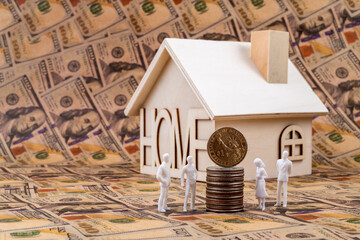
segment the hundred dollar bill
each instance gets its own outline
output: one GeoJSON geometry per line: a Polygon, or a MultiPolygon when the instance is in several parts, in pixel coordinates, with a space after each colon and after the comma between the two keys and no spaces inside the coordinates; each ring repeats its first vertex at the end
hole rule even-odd
{"type": "Polygon", "coordinates": [[[351,120],[355,121],[358,116],[355,114],[357,110],[360,106],[360,102],[358,96],[359,92],[360,66],[360,60],[351,49],[338,54],[322,64],[314,68],[312,71],[315,77],[324,88],[335,101],[337,103],[337,107],[343,111],[351,120]]]}
{"type": "Polygon", "coordinates": [[[136,231],[134,232],[115,235],[100,237],[88,238],[91,240],[99,240],[99,239],[103,240],[124,239],[147,239],[150,235],[152,239],[197,239],[199,238],[194,238],[194,234],[192,233],[192,229],[189,227],[184,226],[180,226],[178,227],[168,228],[154,229],[147,231],[136,231]]]}
{"type": "Polygon", "coordinates": [[[283,0],[266,1],[264,0],[230,0],[230,2],[246,30],[249,31],[271,20],[273,20],[286,12],[287,8],[283,1],[283,0]]]}
{"type": "MultiPolygon", "coordinates": [[[[138,209],[157,209],[157,201],[159,197],[157,193],[153,195],[143,196],[139,196],[127,198],[128,197],[121,198],[121,201],[125,203],[129,206],[132,206],[138,209]]],[[[182,209],[184,202],[184,193],[178,193],[176,194],[170,194],[168,197],[167,203],[172,206],[182,207],[178,210],[182,209]]],[[[201,199],[200,197],[196,197],[195,202],[196,207],[205,204],[205,200],[201,199]]]]}
{"type": "Polygon", "coordinates": [[[63,140],[67,145],[78,162],[83,165],[92,164],[106,164],[124,161],[130,161],[126,154],[122,152],[120,147],[113,140],[108,131],[105,123],[99,112],[97,107],[83,81],[79,78],[74,78],[58,85],[40,96],[49,110],[49,113],[55,122],[55,126],[59,131],[63,140]]]}
{"type": "Polygon", "coordinates": [[[98,193],[102,193],[113,197],[117,197],[118,195],[108,187],[109,186],[105,184],[91,183],[93,184],[81,185],[70,186],[58,187],[45,187],[28,189],[32,198],[37,197],[50,197],[62,195],[68,195],[72,196],[73,194],[98,193]]]}
{"type": "MultiPolygon", "coordinates": [[[[289,32],[289,28],[288,26],[287,19],[286,18],[282,18],[280,19],[275,21],[270,24],[265,26],[260,29],[263,30],[269,30],[282,31],[289,32]]],[[[294,46],[292,43],[295,41],[292,41],[292,36],[290,36],[289,41],[289,58],[295,57],[296,53],[294,46]]]]}
{"type": "Polygon", "coordinates": [[[360,167],[360,150],[359,148],[352,151],[338,157],[329,159],[330,158],[325,158],[333,165],[334,165],[339,168],[339,167],[343,169],[344,171],[350,169],[358,170],[360,167]]]}
{"type": "Polygon", "coordinates": [[[22,76],[0,86],[0,104],[1,108],[0,115],[0,132],[4,138],[7,149],[7,154],[20,163],[25,165],[32,164],[38,164],[70,160],[65,147],[60,141],[59,137],[53,128],[40,100],[28,78],[26,76],[22,76]]]}
{"type": "Polygon", "coordinates": [[[8,41],[11,47],[11,54],[14,60],[15,64],[17,64],[31,60],[41,57],[45,57],[52,54],[56,53],[61,52],[61,47],[55,31],[47,33],[33,40],[28,37],[26,31],[23,27],[17,27],[12,30],[8,32],[8,41]]]}
{"type": "Polygon", "coordinates": [[[288,0],[288,3],[298,19],[299,21],[303,20],[308,17],[319,12],[327,7],[332,4],[337,2],[337,0],[319,0],[315,1],[309,0],[288,0]]]}
{"type": "Polygon", "coordinates": [[[291,44],[297,47],[300,53],[308,66],[315,66],[325,61],[330,56],[346,48],[345,42],[340,32],[338,31],[339,25],[332,10],[330,10],[321,13],[314,17],[308,18],[305,22],[300,24],[292,14],[287,16],[290,28],[290,32],[295,41],[291,44]]]}
{"type": "Polygon", "coordinates": [[[56,29],[58,35],[63,49],[67,49],[81,44],[85,42],[81,34],[75,24],[74,22],[69,21],[67,22],[59,25],[56,29]]]}
{"type": "Polygon", "coordinates": [[[199,34],[196,38],[208,40],[229,41],[241,41],[241,37],[239,28],[236,24],[236,20],[234,19],[229,19],[231,20],[226,20],[217,24],[214,26],[206,30],[199,34]]]}
{"type": "Polygon", "coordinates": [[[349,121],[344,118],[342,114],[338,112],[337,105],[334,105],[327,95],[323,92],[311,73],[305,66],[303,62],[298,58],[293,59],[293,63],[308,82],[323,103],[327,108],[329,112],[326,116],[321,116],[313,118],[313,140],[312,145],[327,157],[333,158],[350,151],[360,146],[360,132],[349,123],[349,121]]]}
{"type": "Polygon", "coordinates": [[[109,27],[108,33],[111,35],[126,31],[130,30],[129,29],[129,26],[127,21],[123,21],[121,22],[110,28],[109,27]]]}
{"type": "Polygon", "coordinates": [[[122,33],[121,34],[112,36],[104,40],[101,40],[93,44],[96,58],[97,58],[101,67],[102,76],[103,76],[105,84],[107,85],[113,82],[127,77],[134,76],[137,82],[140,82],[145,72],[144,60],[141,54],[139,44],[135,41],[134,37],[130,32],[122,33]]]}
{"type": "Polygon", "coordinates": [[[149,66],[158,49],[165,38],[187,38],[187,37],[182,26],[181,26],[180,22],[176,21],[167,24],[157,29],[152,32],[141,38],[140,43],[141,41],[141,48],[144,58],[145,56],[147,66],[149,66]]]}
{"type": "Polygon", "coordinates": [[[124,112],[129,100],[137,88],[138,84],[135,78],[131,77],[126,79],[117,81],[112,84],[107,86],[94,94],[94,98],[104,116],[110,132],[124,150],[129,156],[129,157],[137,162],[140,162],[140,121],[139,117],[127,117],[124,112]]]}
{"type": "Polygon", "coordinates": [[[225,4],[223,0],[208,0],[202,1],[180,0],[172,0],[176,7],[181,17],[183,25],[189,34],[191,36],[195,35],[204,30],[230,17],[230,13],[225,4]]]}
{"type": "Polygon", "coordinates": [[[19,165],[15,167],[13,166],[6,166],[5,168],[8,172],[16,174],[25,174],[23,175],[32,174],[37,174],[64,173],[69,173],[68,171],[63,168],[58,167],[58,168],[46,166],[38,166],[40,167],[32,166],[23,167],[19,165]]]}
{"type": "Polygon", "coordinates": [[[349,10],[351,15],[357,15],[359,14],[360,6],[360,1],[358,0],[346,0],[342,1],[344,2],[347,9],[349,10]]]}
{"type": "Polygon", "coordinates": [[[108,28],[117,24],[121,21],[125,19],[125,15],[121,9],[119,2],[116,0],[99,0],[95,1],[91,0],[70,0],[75,12],[75,21],[85,39],[89,38],[102,31],[108,28]]]}
{"type": "Polygon", "coordinates": [[[16,25],[21,22],[21,19],[13,4],[14,3],[10,0],[0,0],[0,32],[6,30],[11,27],[16,25]]]}
{"type": "Polygon", "coordinates": [[[34,188],[33,184],[26,182],[18,182],[14,183],[0,183],[0,194],[15,194],[22,197],[27,198],[25,197],[30,197],[30,191],[34,188]]]}
{"type": "Polygon", "coordinates": [[[65,187],[70,186],[85,185],[89,185],[94,184],[95,180],[92,177],[88,176],[84,176],[72,174],[58,173],[53,173],[49,174],[45,173],[46,174],[38,173],[35,173],[31,174],[25,174],[22,176],[26,176],[27,179],[30,179],[33,184],[37,187],[45,188],[52,187],[65,187]]]}
{"type": "Polygon", "coordinates": [[[145,211],[136,211],[128,208],[126,211],[101,211],[93,213],[89,212],[81,214],[73,214],[69,216],[62,216],[62,219],[66,220],[86,237],[97,237],[104,236],[104,237],[115,234],[124,234],[142,231],[157,230],[155,229],[166,228],[181,226],[185,224],[175,220],[145,211]]]}
{"type": "Polygon", "coordinates": [[[137,37],[142,36],[155,29],[178,17],[173,6],[169,0],[145,0],[147,1],[139,0],[119,0],[124,11],[127,16],[129,23],[137,37]]]}
{"type": "Polygon", "coordinates": [[[6,147],[4,143],[5,143],[5,141],[2,135],[0,133],[0,166],[2,165],[6,165],[14,162],[14,160],[7,154],[6,147]]]}
{"type": "Polygon", "coordinates": [[[0,72],[0,82],[8,82],[13,80],[26,74],[35,90],[39,93],[44,92],[51,87],[51,83],[49,70],[46,64],[45,60],[36,60],[25,63],[17,65],[16,67],[5,70],[2,72],[0,72]]]}
{"type": "Polygon", "coordinates": [[[27,239],[48,240],[46,239],[68,240],[81,240],[82,236],[75,231],[72,227],[68,226],[62,226],[60,227],[52,228],[48,228],[34,229],[23,231],[24,230],[16,231],[12,231],[4,233],[0,233],[0,240],[13,239],[19,239],[17,238],[23,239],[23,238],[27,239]]]}
{"type": "MultiPolygon", "coordinates": [[[[260,224],[262,230],[266,230],[287,227],[289,227],[296,224],[292,223],[271,215],[265,214],[257,214],[248,212],[250,213],[242,213],[241,216],[234,216],[222,214],[215,214],[211,213],[205,214],[191,214],[191,220],[187,220],[187,224],[199,231],[209,236],[215,237],[218,236],[225,236],[245,231],[253,231],[258,230],[260,224]]],[[[182,221],[189,217],[185,215],[179,216],[172,216],[171,219],[182,221]]]]}
{"type": "Polygon", "coordinates": [[[347,44],[358,56],[360,53],[360,14],[354,16],[350,16],[349,12],[342,6],[344,5],[337,5],[334,9],[338,18],[340,22],[341,28],[347,44]]]}
{"type": "Polygon", "coordinates": [[[95,91],[103,86],[102,80],[100,76],[100,70],[96,61],[96,58],[94,54],[94,49],[92,45],[87,45],[75,49],[71,49],[61,54],[48,57],[46,60],[51,75],[52,85],[55,86],[75,76],[82,76],[87,86],[91,91],[95,91]]]}
{"type": "Polygon", "coordinates": [[[68,224],[62,220],[57,218],[43,210],[36,209],[36,207],[31,205],[27,206],[23,206],[20,208],[16,208],[9,210],[0,210],[0,234],[6,231],[17,230],[23,230],[23,231],[32,229],[36,228],[47,227],[54,227],[68,224]]]}
{"type": "Polygon", "coordinates": [[[22,0],[14,0],[19,10],[22,15],[23,19],[28,31],[32,37],[37,37],[41,34],[48,32],[52,27],[69,19],[73,16],[73,14],[70,6],[66,0],[44,0],[40,1],[22,0]]]}

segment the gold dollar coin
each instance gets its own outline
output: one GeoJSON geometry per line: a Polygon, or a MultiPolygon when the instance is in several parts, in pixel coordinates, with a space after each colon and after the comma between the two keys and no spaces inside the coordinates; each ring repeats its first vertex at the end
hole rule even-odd
{"type": "Polygon", "coordinates": [[[240,163],[244,158],[247,152],[247,143],[243,135],[237,130],[233,128],[229,127],[225,127],[220,129],[219,129],[213,133],[210,137],[208,141],[207,148],[208,153],[211,159],[218,165],[224,167],[232,167],[240,163]]]}

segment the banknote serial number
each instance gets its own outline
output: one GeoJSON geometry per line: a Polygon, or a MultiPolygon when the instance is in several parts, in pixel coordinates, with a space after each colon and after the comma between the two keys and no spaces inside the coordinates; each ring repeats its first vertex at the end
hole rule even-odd
{"type": "Polygon", "coordinates": [[[297,1],[298,0],[290,0],[291,4],[292,4],[296,11],[299,15],[303,15],[304,13],[303,9],[300,7],[297,1]]]}

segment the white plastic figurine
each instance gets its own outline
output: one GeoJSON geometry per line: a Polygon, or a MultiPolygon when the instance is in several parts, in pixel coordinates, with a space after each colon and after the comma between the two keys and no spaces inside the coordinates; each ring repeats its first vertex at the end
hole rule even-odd
{"type": "Polygon", "coordinates": [[[292,162],[287,158],[289,154],[288,153],[287,151],[283,151],[282,159],[277,160],[278,179],[277,180],[277,200],[275,205],[273,206],[281,206],[281,196],[282,186],[283,188],[283,207],[287,207],[287,186],[288,178],[292,170],[292,162]]]}
{"type": "Polygon", "coordinates": [[[261,209],[263,212],[265,209],[265,200],[268,196],[267,192],[266,191],[266,185],[265,178],[269,177],[268,176],[266,171],[265,170],[265,165],[261,159],[260,158],[256,158],[254,161],[254,163],[256,166],[257,167],[256,172],[256,196],[258,200],[259,204],[259,206],[255,209],[261,209]]]}
{"type": "Polygon", "coordinates": [[[161,212],[166,212],[166,210],[170,210],[167,205],[168,193],[169,186],[171,181],[170,175],[169,158],[169,154],[165,153],[163,156],[162,160],[162,164],[160,166],[157,171],[156,177],[157,179],[160,183],[160,187],[161,191],[158,203],[158,211],[161,212]]]}
{"type": "Polygon", "coordinates": [[[184,204],[183,211],[187,213],[187,206],[188,198],[190,190],[191,190],[191,201],[190,206],[191,210],[197,210],[194,206],[195,200],[196,182],[197,178],[197,171],[195,165],[194,165],[192,156],[188,156],[187,159],[188,164],[183,167],[181,173],[181,186],[184,187],[184,174],[188,175],[187,176],[186,187],[184,204]]]}

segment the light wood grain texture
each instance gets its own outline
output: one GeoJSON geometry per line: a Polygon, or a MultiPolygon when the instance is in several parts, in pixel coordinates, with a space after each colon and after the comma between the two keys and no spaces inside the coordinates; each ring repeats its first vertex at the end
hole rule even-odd
{"type": "Polygon", "coordinates": [[[267,31],[255,31],[251,32],[251,58],[267,82],[272,83],[284,83],[284,84],[288,82],[288,60],[289,38],[289,33],[281,31],[265,30],[267,31]]]}

